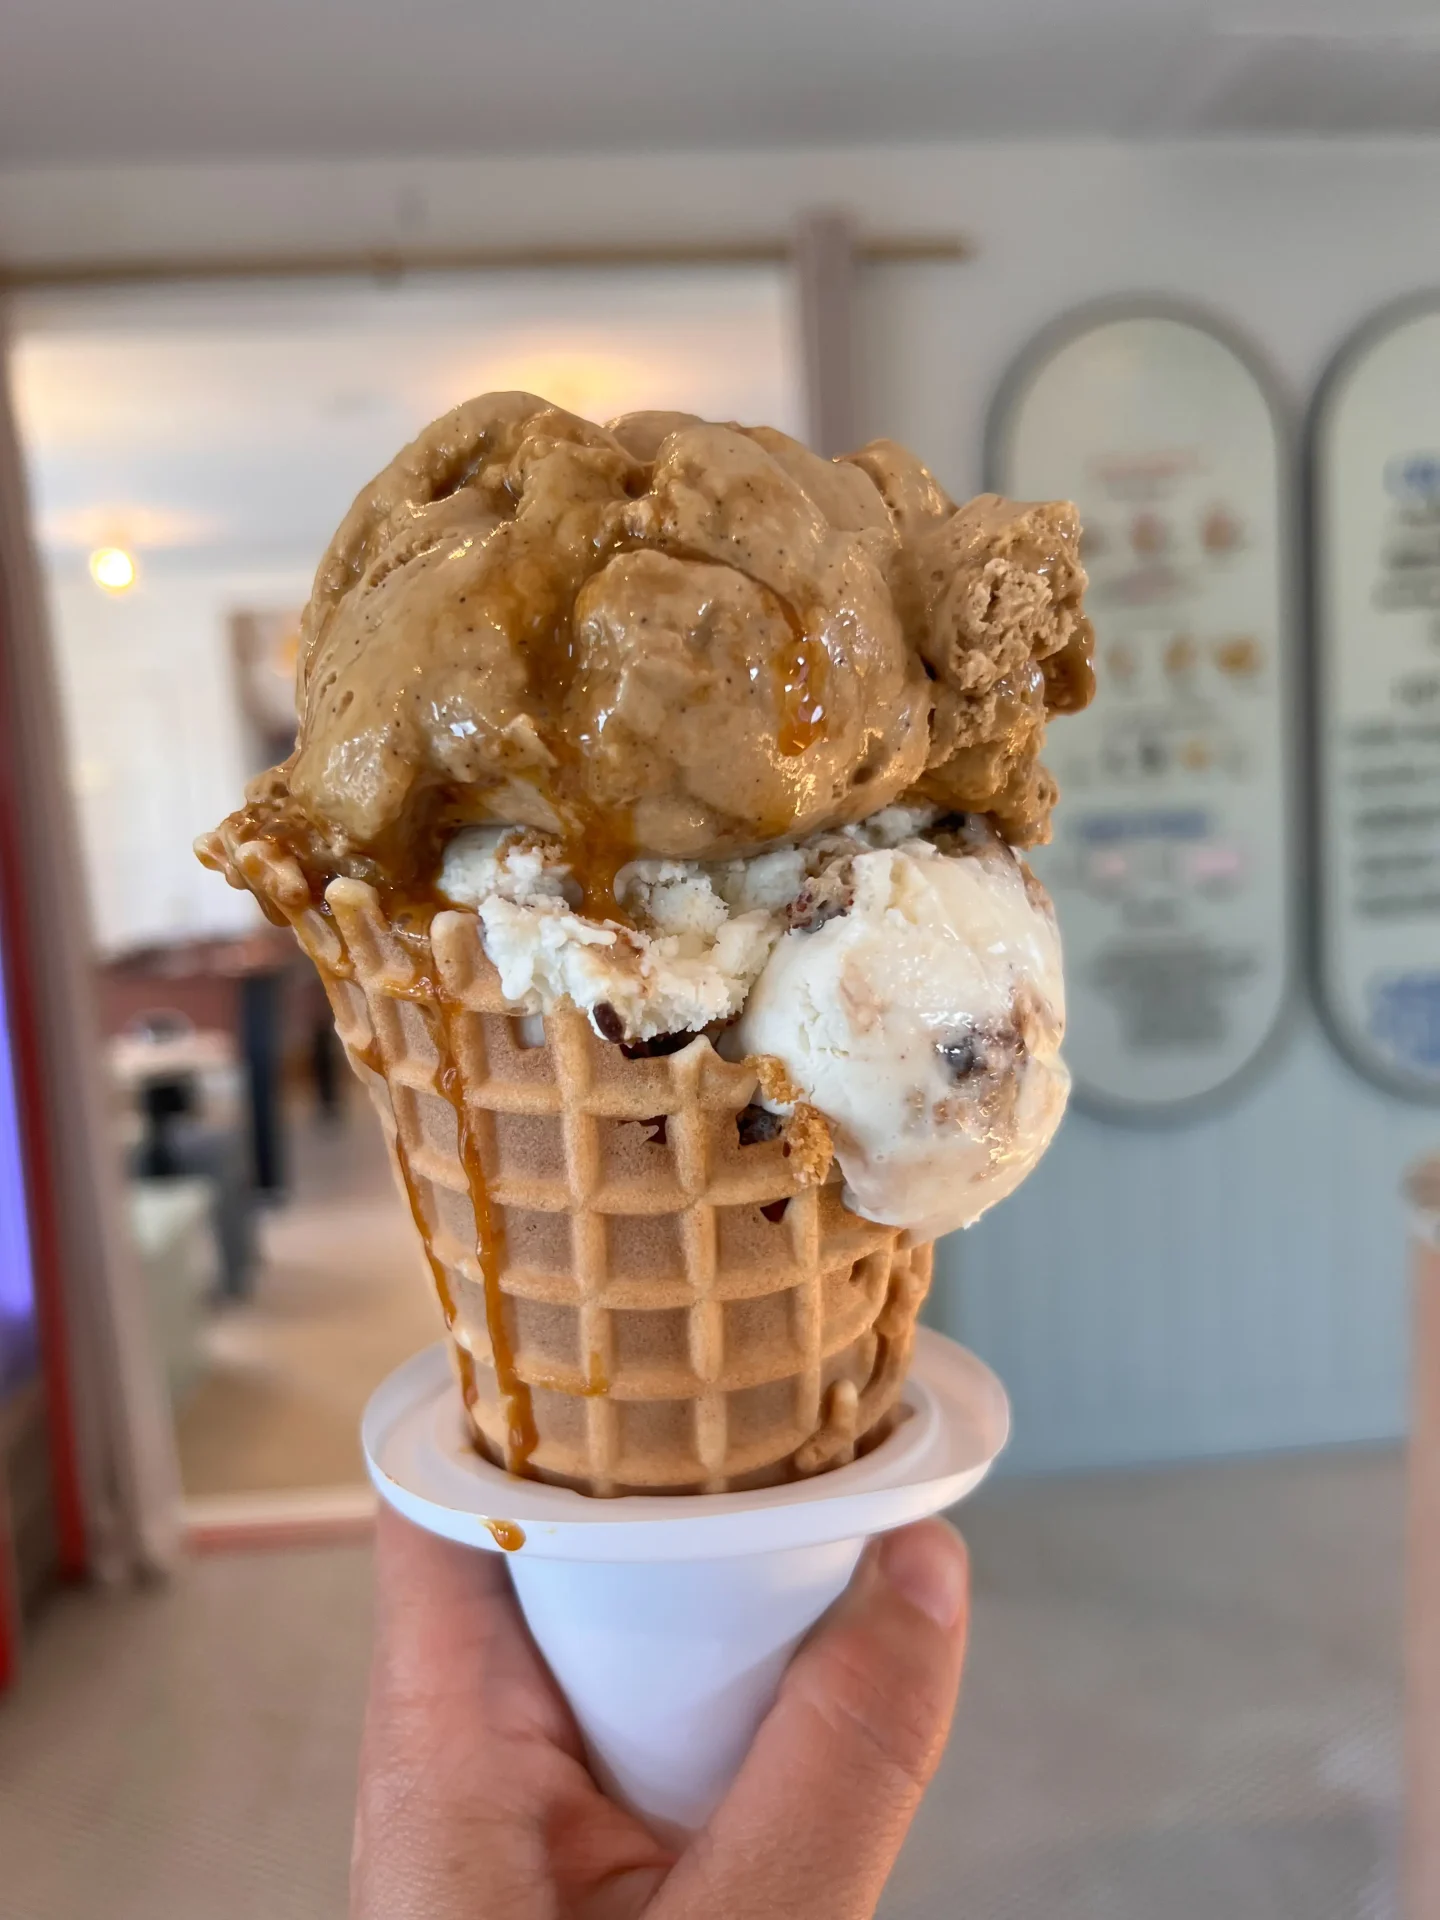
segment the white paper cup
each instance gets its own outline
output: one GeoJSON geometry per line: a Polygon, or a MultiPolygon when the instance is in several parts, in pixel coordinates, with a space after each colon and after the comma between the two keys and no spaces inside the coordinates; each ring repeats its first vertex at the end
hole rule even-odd
{"type": "Polygon", "coordinates": [[[952,1506],[979,1483],[1008,1438],[1009,1410],[1001,1384],[972,1354],[932,1331],[921,1328],[904,1399],[905,1417],[882,1445],[854,1464],[805,1481],[751,1493],[599,1499],[512,1477],[481,1459],[469,1443],[446,1351],[438,1345],[402,1366],[375,1391],[361,1426],[367,1464],[378,1493],[416,1524],[444,1537],[489,1551],[524,1537],[506,1559],[531,1632],[576,1715],[598,1779],[667,1838],[701,1827],[733,1778],[798,1642],[846,1586],[867,1538],[952,1506]]]}

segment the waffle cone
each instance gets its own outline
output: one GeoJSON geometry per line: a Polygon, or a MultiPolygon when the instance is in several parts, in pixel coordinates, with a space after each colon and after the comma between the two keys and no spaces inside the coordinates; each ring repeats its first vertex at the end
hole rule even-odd
{"type": "Polygon", "coordinates": [[[739,1117],[752,1102],[767,1062],[728,1063],[701,1037],[667,1057],[629,1058],[574,1009],[563,1009],[523,1024],[503,998],[473,911],[442,911],[427,923],[388,917],[373,887],[336,878],[318,904],[298,864],[270,841],[210,837],[202,854],[291,925],[321,975],[351,1064],[373,1097],[445,1317],[474,1436],[484,1454],[513,1471],[598,1494],[742,1490],[790,1480],[844,1463],[887,1432],[908,1365],[918,1308],[930,1281],[932,1250],[847,1210],[814,1114],[775,1138],[743,1141],[739,1117]]]}

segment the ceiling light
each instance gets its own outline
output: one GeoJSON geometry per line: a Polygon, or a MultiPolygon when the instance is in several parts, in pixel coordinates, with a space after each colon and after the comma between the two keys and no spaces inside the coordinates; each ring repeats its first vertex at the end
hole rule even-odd
{"type": "Polygon", "coordinates": [[[106,591],[115,594],[123,593],[135,583],[136,567],[133,557],[122,548],[110,546],[96,549],[89,557],[89,571],[96,584],[106,591]]]}

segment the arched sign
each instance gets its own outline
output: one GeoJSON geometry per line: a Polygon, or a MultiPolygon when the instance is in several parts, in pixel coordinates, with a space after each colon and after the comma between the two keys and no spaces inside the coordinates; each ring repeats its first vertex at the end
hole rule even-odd
{"type": "Polygon", "coordinates": [[[1354,1063],[1376,1081],[1412,1097],[1440,1102],[1440,294],[1387,310],[1344,348],[1319,391],[1312,422],[1312,502],[1316,664],[1315,739],[1319,967],[1322,998],[1331,1030],[1354,1063]]]}
{"type": "Polygon", "coordinates": [[[1031,856],[1057,907],[1067,951],[1068,1053],[1080,1100],[1116,1118],[1182,1114],[1228,1088],[1256,1062],[1277,1025],[1289,988],[1293,943],[1292,723],[1296,704],[1291,637],[1289,464],[1281,415],[1267,379],[1249,355],[1212,324],[1177,309],[1132,305],[1085,311],[1046,333],[1021,358],[996,399],[988,445],[989,484],[1018,498],[1073,498],[1081,511],[1099,684],[1093,707],[1052,727],[1045,756],[1063,791],[1052,844],[1031,856]]]}

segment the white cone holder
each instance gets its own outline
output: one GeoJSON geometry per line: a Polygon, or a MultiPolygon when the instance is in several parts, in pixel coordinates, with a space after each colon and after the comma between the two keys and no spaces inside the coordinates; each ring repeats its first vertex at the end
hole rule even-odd
{"type": "Polygon", "coordinates": [[[903,1401],[905,1416],[882,1445],[852,1465],[800,1482],[749,1493],[600,1499],[510,1476],[482,1459],[469,1444],[447,1353],[438,1345],[398,1368],[376,1391],[365,1412],[362,1435],[369,1472],[379,1494],[414,1523],[437,1535],[490,1552],[523,1537],[506,1557],[529,1628],[577,1717],[598,1780],[669,1838],[701,1827],[733,1778],[800,1639],[846,1587],[867,1538],[939,1512],[967,1495],[982,1479],[1008,1438],[1009,1408],[1000,1382],[971,1353],[932,1331],[920,1329],[903,1401]]]}

